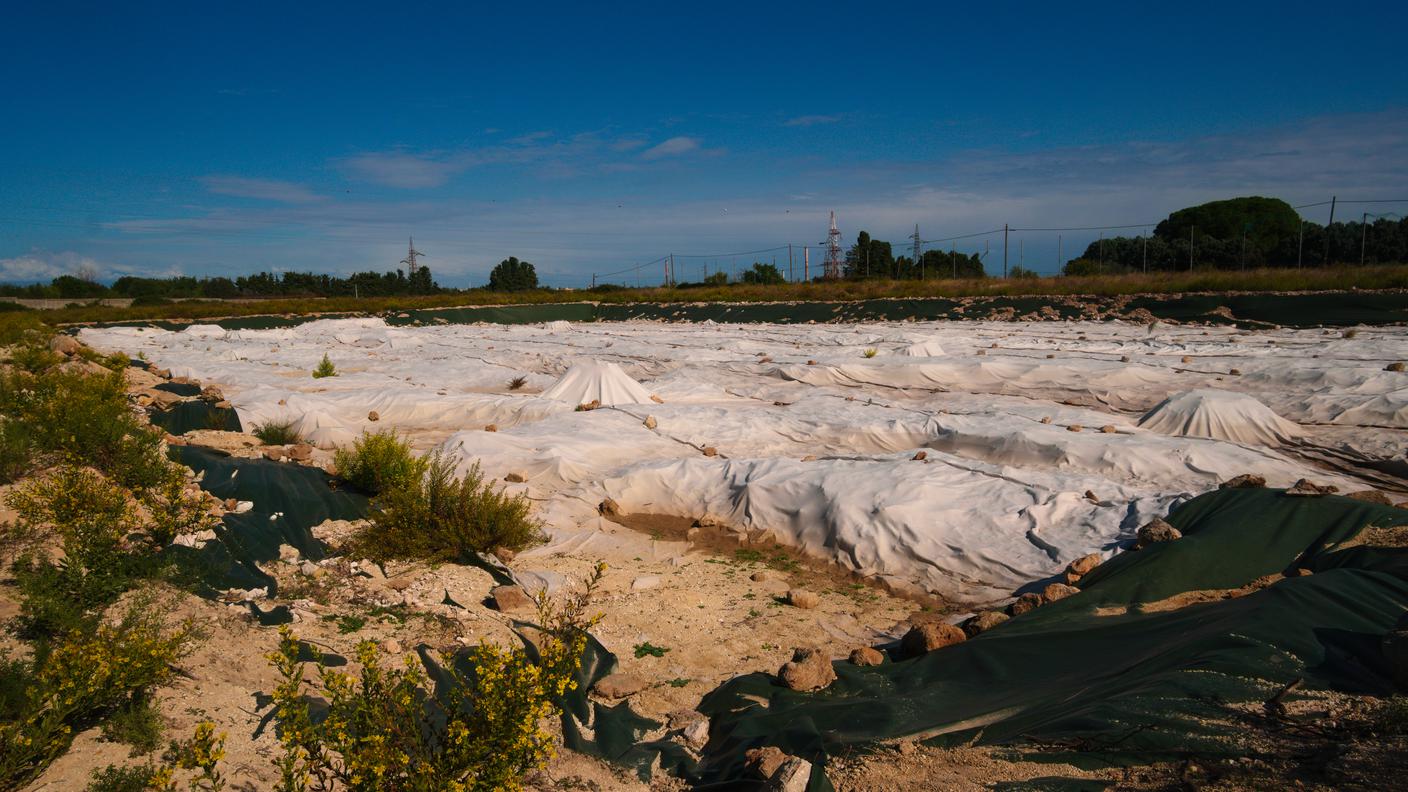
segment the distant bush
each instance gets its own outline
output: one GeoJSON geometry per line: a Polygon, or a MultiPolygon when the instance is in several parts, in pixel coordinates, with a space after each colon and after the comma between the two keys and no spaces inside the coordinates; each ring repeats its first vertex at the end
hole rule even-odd
{"type": "Polygon", "coordinates": [[[271,421],[254,425],[251,433],[266,445],[274,446],[296,444],[302,442],[302,438],[293,425],[292,421],[271,421]]]}
{"type": "Polygon", "coordinates": [[[334,365],[326,353],[325,353],[320,362],[312,373],[313,378],[323,378],[337,376],[337,372],[334,365]]]}
{"type": "Polygon", "coordinates": [[[427,461],[414,455],[409,444],[397,437],[391,429],[370,433],[364,432],[351,448],[338,448],[334,458],[338,477],[366,493],[376,495],[397,487],[414,487],[427,469],[427,461]]]}
{"type": "Polygon", "coordinates": [[[1019,266],[1013,266],[1009,273],[1009,278],[1020,279],[1038,279],[1040,276],[1036,271],[1019,266]]]}
{"type": "Polygon", "coordinates": [[[540,523],[531,516],[531,503],[521,495],[509,495],[486,482],[477,462],[464,479],[455,479],[453,462],[438,452],[429,458],[425,475],[405,485],[387,490],[375,501],[370,524],[355,537],[353,543],[361,554],[378,561],[394,559],[422,559],[460,561],[472,554],[500,547],[518,550],[543,541],[540,523]]]}
{"type": "Polygon", "coordinates": [[[143,295],[134,298],[131,303],[132,306],[155,306],[172,305],[174,301],[164,297],[149,295],[143,295]]]}

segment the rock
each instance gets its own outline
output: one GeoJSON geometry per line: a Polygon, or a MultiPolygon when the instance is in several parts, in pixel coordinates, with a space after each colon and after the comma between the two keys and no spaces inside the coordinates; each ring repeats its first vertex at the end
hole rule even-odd
{"type": "Polygon", "coordinates": [[[1307,568],[1302,567],[1290,570],[1286,573],[1286,577],[1298,577],[1309,576],[1313,574],[1313,571],[1307,568]]]}
{"type": "Polygon", "coordinates": [[[490,596],[495,608],[501,612],[506,612],[530,610],[536,607],[531,599],[519,585],[499,585],[490,590],[490,596]]]}
{"type": "Polygon", "coordinates": [[[787,592],[786,596],[788,603],[796,607],[804,609],[812,609],[817,607],[820,603],[820,597],[816,593],[800,589],[792,589],[787,592]]]}
{"type": "Polygon", "coordinates": [[[859,666],[876,666],[884,663],[884,654],[878,650],[871,647],[861,647],[853,650],[849,656],[849,661],[853,664],[859,666]]]}
{"type": "Polygon", "coordinates": [[[504,480],[510,483],[522,483],[526,482],[526,476],[524,473],[516,471],[512,471],[505,475],[504,480]]]}
{"type": "Polygon", "coordinates": [[[1264,477],[1254,474],[1241,474],[1221,483],[1218,489],[1255,488],[1266,487],[1266,481],[1264,477]]]}
{"type": "Polygon", "coordinates": [[[702,449],[703,455],[707,457],[713,457],[717,456],[718,452],[716,448],[712,446],[707,446],[702,449]]]}
{"type": "Polygon", "coordinates": [[[1101,564],[1103,560],[1101,555],[1097,553],[1091,553],[1074,560],[1066,567],[1066,571],[1074,574],[1078,576],[1083,576],[1092,571],[1101,564]]]}
{"type": "Polygon", "coordinates": [[[659,587],[661,583],[661,577],[654,575],[646,575],[635,578],[631,584],[631,590],[638,591],[653,589],[659,587]]]}
{"type": "Polygon", "coordinates": [[[709,736],[709,721],[701,716],[701,719],[694,721],[683,728],[681,733],[688,745],[697,750],[703,748],[707,744],[709,736]]]}
{"type": "Polygon", "coordinates": [[[1121,356],[1120,361],[1120,362],[1125,363],[1131,362],[1130,361],[1130,357],[1128,356],[1121,356]]]}
{"type": "Polygon", "coordinates": [[[1384,370],[1390,372],[1404,372],[1406,367],[1404,362],[1394,362],[1387,365],[1384,370]]]}
{"type": "Polygon", "coordinates": [[[1080,433],[1083,429],[1082,425],[1078,424],[1071,424],[1066,427],[1068,432],[1073,432],[1080,433]]]}
{"type": "Polygon", "coordinates": [[[237,508],[239,501],[235,498],[228,498],[223,501],[223,506],[226,511],[232,511],[237,508]]]}
{"type": "Polygon", "coordinates": [[[49,344],[50,351],[59,354],[70,356],[78,353],[82,346],[78,340],[72,336],[65,334],[57,334],[50,339],[49,344]]]}
{"type": "Polygon", "coordinates": [[[922,450],[915,454],[912,458],[912,460],[917,461],[924,461],[927,457],[927,452],[922,450]]]}
{"type": "Polygon", "coordinates": [[[506,547],[500,546],[495,546],[492,551],[492,555],[502,563],[507,564],[511,563],[516,557],[516,551],[506,547]]]}
{"type": "Polygon", "coordinates": [[[285,454],[285,450],[282,446],[265,447],[262,453],[265,458],[272,461],[278,461],[284,458],[285,454]]]}
{"type": "Polygon", "coordinates": [[[1311,482],[1307,479],[1302,478],[1296,482],[1293,486],[1285,491],[1285,495],[1297,497],[1311,497],[1328,495],[1337,492],[1339,488],[1328,485],[1323,486],[1311,482]]]}
{"type": "Polygon", "coordinates": [[[650,397],[651,401],[658,404],[662,404],[664,403],[663,399],[653,394],[650,397]]]}
{"type": "Polygon", "coordinates": [[[598,507],[598,512],[604,516],[612,516],[622,514],[619,505],[614,499],[608,497],[601,502],[598,507]]]}
{"type": "Polygon", "coordinates": [[[775,746],[769,746],[762,748],[749,749],[745,754],[745,766],[750,774],[758,778],[771,779],[788,760],[788,756],[775,746]]]}
{"type": "Polygon", "coordinates": [[[1228,372],[1228,376],[1240,376],[1242,372],[1237,368],[1231,368],[1228,372]]]}
{"type": "Polygon", "coordinates": [[[912,627],[901,639],[901,651],[907,657],[916,657],[938,649],[964,641],[967,637],[962,629],[954,625],[942,622],[926,622],[912,627]]]}
{"type": "Polygon", "coordinates": [[[999,611],[983,611],[970,618],[963,623],[962,627],[967,637],[973,637],[993,628],[1009,619],[1008,615],[999,611]]]}
{"type": "Polygon", "coordinates": [[[403,592],[410,588],[414,583],[416,577],[408,574],[386,579],[386,587],[391,590],[399,592],[403,592]]]}
{"type": "Polygon", "coordinates": [[[1029,592],[1021,595],[1012,603],[1008,607],[1009,614],[1014,617],[1019,616],[1036,609],[1042,605],[1043,601],[1041,595],[1029,592]]]}
{"type": "Polygon", "coordinates": [[[1179,539],[1183,536],[1180,531],[1162,519],[1156,518],[1138,529],[1136,547],[1141,548],[1154,544],[1172,541],[1179,539]]]}
{"type": "Polygon", "coordinates": [[[1187,364],[1192,362],[1192,357],[1184,355],[1181,359],[1181,363],[1187,364]]]}
{"type": "Polygon", "coordinates": [[[820,649],[808,647],[799,647],[794,650],[793,659],[779,669],[778,675],[782,683],[790,689],[801,691],[810,691],[825,688],[837,678],[829,659],[820,649]]]}
{"type": "Polygon", "coordinates": [[[398,640],[392,639],[387,639],[378,643],[382,652],[392,655],[399,655],[402,651],[402,647],[398,640]]]}
{"type": "Polygon", "coordinates": [[[497,432],[498,428],[496,424],[491,423],[484,426],[484,432],[497,432]]]}
{"type": "Polygon", "coordinates": [[[380,416],[378,412],[374,410],[370,411],[369,412],[367,417],[370,422],[376,422],[380,420],[380,416]]]}
{"type": "Polygon", "coordinates": [[[812,763],[797,757],[789,757],[773,775],[765,788],[770,792],[807,792],[812,772],[812,763]]]}
{"type": "Polygon", "coordinates": [[[1393,504],[1390,498],[1383,493],[1373,490],[1364,490],[1346,494],[1345,497],[1365,502],[1388,506],[1392,506],[1393,504]]]}
{"type": "Polygon", "coordinates": [[[613,673],[598,681],[593,688],[593,692],[605,698],[618,699],[629,697],[645,689],[647,685],[643,679],[629,674],[621,673],[613,673]]]}
{"type": "Polygon", "coordinates": [[[750,575],[750,579],[755,582],[763,582],[781,580],[786,580],[786,575],[777,570],[769,569],[765,569],[756,571],[750,575]]]}
{"type": "Polygon", "coordinates": [[[1045,416],[1039,421],[1043,424],[1051,424],[1053,419],[1049,416],[1045,416]]]}
{"type": "Polygon", "coordinates": [[[163,368],[151,369],[151,373],[160,378],[166,380],[171,379],[171,373],[169,369],[163,368]]]}
{"type": "Polygon", "coordinates": [[[810,366],[814,366],[817,365],[817,361],[813,359],[810,359],[806,361],[806,365],[810,366]]]}
{"type": "Polygon", "coordinates": [[[809,454],[804,456],[801,461],[805,462],[816,461],[817,457],[809,454]]]}
{"type": "Polygon", "coordinates": [[[1085,499],[1098,504],[1100,500],[1091,490],[1087,490],[1083,495],[1085,499]]]}
{"type": "Polygon", "coordinates": [[[1051,583],[1046,586],[1043,591],[1043,600],[1047,603],[1055,602],[1081,592],[1079,588],[1061,583],[1051,583]]]}
{"type": "Polygon", "coordinates": [[[643,422],[645,428],[653,430],[657,428],[658,424],[657,419],[652,415],[648,415],[643,422]]]}
{"type": "Polygon", "coordinates": [[[307,461],[311,459],[313,454],[313,447],[305,443],[299,443],[288,449],[287,454],[289,458],[295,461],[307,461]]]}
{"type": "Polygon", "coordinates": [[[304,561],[300,566],[299,571],[306,576],[313,576],[317,574],[320,568],[313,561],[304,561]]]}
{"type": "Polygon", "coordinates": [[[1112,425],[1106,425],[1101,427],[1100,432],[1108,434],[1114,433],[1118,432],[1117,431],[1116,427],[1112,425]]]}

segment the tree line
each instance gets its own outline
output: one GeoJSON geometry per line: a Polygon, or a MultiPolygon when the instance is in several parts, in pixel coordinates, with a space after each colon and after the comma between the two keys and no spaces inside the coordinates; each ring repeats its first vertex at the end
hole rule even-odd
{"type": "Polygon", "coordinates": [[[130,298],[147,304],[165,300],[201,298],[216,299],[290,297],[394,296],[432,294],[442,291],[427,268],[420,267],[408,276],[402,269],[387,273],[362,272],[343,277],[326,274],[289,272],[279,273],[262,272],[237,278],[180,276],[167,278],[123,276],[107,286],[90,274],[58,276],[49,282],[26,285],[0,285],[0,296],[22,298],[79,300],[109,298],[130,298]]]}

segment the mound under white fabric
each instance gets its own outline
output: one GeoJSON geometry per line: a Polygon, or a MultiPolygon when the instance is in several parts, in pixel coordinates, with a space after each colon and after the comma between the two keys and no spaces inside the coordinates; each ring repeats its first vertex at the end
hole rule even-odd
{"type": "Polygon", "coordinates": [[[1139,427],[1170,435],[1214,438],[1248,445],[1278,445],[1291,442],[1304,434],[1299,426],[1280,417],[1268,407],[1250,395],[1213,389],[1197,389],[1175,394],[1157,405],[1140,419],[1139,427]]]}
{"type": "Polygon", "coordinates": [[[945,354],[943,349],[938,342],[931,339],[921,342],[912,344],[900,350],[899,354],[903,356],[914,357],[940,357],[945,354]]]}
{"type": "Polygon", "coordinates": [[[615,363],[587,360],[574,364],[555,385],[543,392],[542,397],[575,404],[584,404],[596,401],[603,405],[647,403],[651,401],[649,391],[627,375],[615,363]]]}

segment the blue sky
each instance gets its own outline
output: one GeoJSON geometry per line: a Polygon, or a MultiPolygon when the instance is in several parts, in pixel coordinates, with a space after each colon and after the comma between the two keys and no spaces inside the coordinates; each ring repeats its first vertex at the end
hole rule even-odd
{"type": "MultiPolygon", "coordinates": [[[[343,272],[396,267],[411,233],[441,282],[481,284],[494,263],[511,254],[535,262],[544,281],[565,286],[658,257],[819,243],[833,208],[848,243],[862,227],[901,246],[917,222],[926,240],[999,228],[1153,223],[1181,205],[1242,194],[1271,194],[1300,204],[1340,198],[1408,198],[1408,71],[1402,51],[1408,11],[1398,3],[1346,9],[1307,3],[1180,4],[1175,11],[1138,4],[995,3],[952,10],[937,4],[711,4],[668,12],[658,4],[266,4],[48,4],[7,8],[0,51],[0,280],[44,280],[88,263],[102,274],[239,274],[269,269],[343,272]]],[[[1011,259],[1050,273],[1057,268],[1055,233],[1014,235],[1011,259]]],[[[732,260],[677,258],[681,278],[732,260]]],[[[1067,258],[1097,232],[1063,233],[1067,258]]]]}

